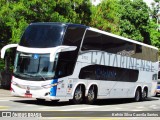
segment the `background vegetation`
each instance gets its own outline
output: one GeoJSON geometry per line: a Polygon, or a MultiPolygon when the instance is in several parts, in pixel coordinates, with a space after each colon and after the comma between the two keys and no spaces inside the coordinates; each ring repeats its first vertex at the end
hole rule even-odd
{"type": "MultiPolygon", "coordinates": [[[[18,43],[23,32],[28,25],[33,22],[65,22],[73,23],[82,24],[100,29],[109,32],[122,36],[132,39],[146,43],[160,48],[160,31],[158,31],[158,27],[157,16],[158,10],[160,10],[160,0],[155,0],[155,4],[152,4],[152,8],[149,8],[143,0],[103,0],[99,5],[95,6],[91,4],[90,0],[1,0],[0,3],[0,49],[5,45],[11,43],[18,43]]],[[[4,60],[0,60],[0,70],[4,69],[4,60]]],[[[13,56],[13,51],[10,51],[10,56],[13,56]]],[[[15,57],[11,57],[11,62],[13,59],[15,57]]]]}

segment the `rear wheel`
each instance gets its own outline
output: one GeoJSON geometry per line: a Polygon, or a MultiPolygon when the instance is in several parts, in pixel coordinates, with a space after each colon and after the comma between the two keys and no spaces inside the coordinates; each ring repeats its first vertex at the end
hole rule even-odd
{"type": "Polygon", "coordinates": [[[97,95],[96,87],[95,86],[91,86],[89,89],[87,96],[86,101],[88,104],[92,104],[96,101],[97,95]]]}
{"type": "Polygon", "coordinates": [[[139,102],[141,98],[141,93],[140,89],[137,89],[135,93],[134,101],[137,102],[139,102]]]}
{"type": "Polygon", "coordinates": [[[82,103],[82,102],[84,99],[84,87],[83,89],[82,85],[79,85],[75,90],[74,94],[73,101],[74,104],[78,104],[82,103]]]}
{"type": "Polygon", "coordinates": [[[142,95],[142,100],[146,100],[147,96],[147,89],[144,89],[142,95]]]}

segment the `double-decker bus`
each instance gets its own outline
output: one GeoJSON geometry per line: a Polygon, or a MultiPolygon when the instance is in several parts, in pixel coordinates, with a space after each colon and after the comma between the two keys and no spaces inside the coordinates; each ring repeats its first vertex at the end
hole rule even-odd
{"type": "Polygon", "coordinates": [[[157,84],[158,68],[158,49],[155,47],[119,36],[83,25],[66,23],[39,22],[41,23],[31,23],[26,29],[20,40],[19,44],[6,45],[1,51],[1,58],[4,58],[6,49],[16,47],[16,51],[13,75],[11,84],[12,94],[18,96],[30,97],[35,98],[38,100],[45,100],[66,101],[71,100],[77,104],[85,101],[90,104],[94,103],[94,101],[98,99],[119,98],[132,98],[136,101],[143,100],[150,96],[154,96],[157,84]]]}

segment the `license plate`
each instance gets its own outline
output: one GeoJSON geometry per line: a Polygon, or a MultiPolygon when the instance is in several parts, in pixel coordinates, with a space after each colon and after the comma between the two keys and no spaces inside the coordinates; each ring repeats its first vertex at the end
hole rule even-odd
{"type": "Polygon", "coordinates": [[[24,98],[25,97],[28,98],[32,98],[32,94],[25,94],[24,98]]]}

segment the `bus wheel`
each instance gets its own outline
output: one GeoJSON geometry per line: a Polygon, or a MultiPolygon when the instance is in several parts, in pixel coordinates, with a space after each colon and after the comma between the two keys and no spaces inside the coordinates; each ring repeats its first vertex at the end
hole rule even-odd
{"type": "Polygon", "coordinates": [[[137,102],[139,102],[141,98],[141,93],[140,89],[137,89],[135,93],[134,101],[137,102]]]}
{"type": "Polygon", "coordinates": [[[97,91],[96,86],[91,86],[89,89],[88,94],[86,100],[86,101],[88,104],[92,104],[96,101],[97,95],[97,91]]]}
{"type": "Polygon", "coordinates": [[[144,89],[142,95],[142,100],[146,100],[147,96],[147,89],[144,89]]]}
{"type": "Polygon", "coordinates": [[[82,85],[79,85],[75,90],[74,94],[73,101],[74,104],[78,104],[82,103],[82,102],[84,99],[84,87],[83,89],[82,85]]]}

